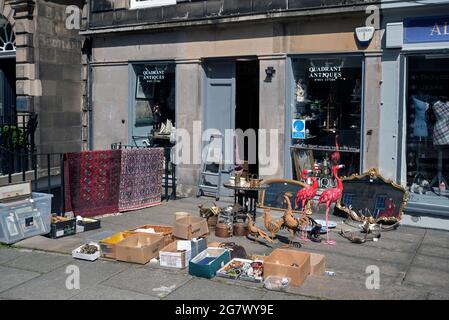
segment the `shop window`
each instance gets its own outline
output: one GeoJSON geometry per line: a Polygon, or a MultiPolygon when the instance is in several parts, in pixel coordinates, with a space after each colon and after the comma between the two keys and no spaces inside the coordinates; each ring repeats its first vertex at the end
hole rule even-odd
{"type": "Polygon", "coordinates": [[[349,175],[360,172],[362,111],[363,75],[363,67],[362,56],[317,56],[304,58],[292,58],[292,64],[294,80],[291,87],[292,111],[292,154],[294,171],[292,176],[299,178],[300,172],[304,169],[319,168],[319,175],[323,178],[330,178],[332,166],[336,163],[345,164],[345,168],[338,173],[342,175],[349,175]]]}
{"type": "Polygon", "coordinates": [[[412,193],[445,196],[449,195],[447,188],[449,173],[449,105],[448,99],[449,93],[449,56],[437,55],[426,55],[408,57],[408,83],[406,115],[406,135],[407,185],[412,193]]]}
{"type": "Polygon", "coordinates": [[[176,4],[176,0],[131,0],[130,7],[131,9],[146,8],[153,7],[157,7],[169,5],[174,5],[176,4]]]}
{"type": "MultiPolygon", "coordinates": [[[[169,123],[175,125],[176,104],[175,97],[175,64],[171,63],[146,63],[144,64],[137,64],[133,66],[135,74],[135,83],[133,95],[133,107],[131,114],[131,120],[133,127],[132,135],[135,140],[140,137],[142,140],[155,132],[159,132],[164,131],[169,123]]],[[[168,130],[165,134],[169,134],[168,130]]]]}

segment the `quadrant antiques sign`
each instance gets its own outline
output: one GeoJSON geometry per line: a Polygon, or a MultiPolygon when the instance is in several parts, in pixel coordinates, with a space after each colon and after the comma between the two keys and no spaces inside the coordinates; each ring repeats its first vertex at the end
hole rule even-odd
{"type": "Polygon", "coordinates": [[[150,67],[146,67],[145,69],[142,73],[142,77],[145,82],[150,83],[158,83],[165,79],[165,70],[157,66],[152,69],[150,67]]]}
{"type": "Polygon", "coordinates": [[[338,81],[336,80],[342,79],[343,76],[342,67],[338,66],[318,66],[320,67],[312,66],[314,67],[309,67],[308,72],[309,70],[309,78],[313,80],[314,81],[338,81]]]}
{"type": "Polygon", "coordinates": [[[409,18],[404,20],[404,43],[412,44],[415,43],[443,42],[449,42],[449,16],[443,16],[439,17],[429,17],[409,18]]]}

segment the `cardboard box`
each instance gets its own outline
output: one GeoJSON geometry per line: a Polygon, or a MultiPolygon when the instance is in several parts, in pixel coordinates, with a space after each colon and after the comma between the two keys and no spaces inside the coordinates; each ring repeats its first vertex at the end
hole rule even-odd
{"type": "Polygon", "coordinates": [[[311,254],[311,275],[324,275],[325,273],[325,256],[323,255],[312,253],[311,254]]]}
{"type": "Polygon", "coordinates": [[[101,256],[105,258],[116,259],[116,245],[127,237],[135,235],[137,233],[131,232],[119,232],[111,236],[100,241],[99,245],[100,243],[101,256]]]}
{"type": "Polygon", "coordinates": [[[220,269],[231,260],[231,256],[229,250],[222,248],[208,248],[198,255],[189,262],[189,274],[195,276],[210,279],[215,277],[217,271],[220,269]]]}
{"type": "Polygon", "coordinates": [[[245,265],[250,265],[255,262],[257,262],[264,263],[261,261],[255,261],[247,259],[244,259],[236,258],[234,259],[233,259],[223,267],[217,271],[216,276],[231,279],[237,280],[238,279],[244,281],[254,282],[258,283],[263,282],[263,277],[262,275],[258,276],[253,275],[251,276],[244,271],[247,269],[242,267],[245,265]],[[233,268],[234,263],[237,263],[242,265],[243,266],[239,268],[242,273],[238,274],[230,274],[226,271],[233,268]]]}
{"type": "Polygon", "coordinates": [[[216,247],[207,244],[207,238],[203,237],[204,238],[197,238],[190,240],[186,240],[179,238],[174,237],[174,241],[190,241],[191,245],[191,252],[192,250],[191,257],[192,259],[200,253],[207,249],[208,246],[212,247],[216,247]]]}
{"type": "Polygon", "coordinates": [[[220,247],[221,243],[222,242],[213,242],[209,244],[208,247],[220,247]]]}
{"type": "Polygon", "coordinates": [[[164,236],[165,240],[165,244],[166,246],[173,242],[174,241],[173,236],[173,228],[172,226],[162,225],[144,225],[131,230],[130,229],[131,232],[144,233],[160,234],[164,236]]]}
{"type": "Polygon", "coordinates": [[[141,264],[146,264],[152,259],[159,256],[159,252],[164,246],[164,238],[162,235],[154,234],[150,234],[138,233],[138,234],[130,236],[126,238],[120,242],[116,244],[116,260],[121,261],[134,263],[141,264]]]}
{"type": "Polygon", "coordinates": [[[311,272],[311,257],[310,253],[303,252],[289,249],[275,249],[264,261],[264,277],[273,276],[287,277],[291,279],[290,285],[296,287],[301,286],[311,272]]]}
{"type": "Polygon", "coordinates": [[[176,241],[163,248],[159,253],[160,262],[160,266],[165,267],[169,267],[181,269],[188,267],[189,262],[192,258],[191,241],[180,241],[176,241]]]}
{"type": "Polygon", "coordinates": [[[199,238],[209,234],[208,224],[206,219],[198,217],[187,217],[176,220],[173,231],[173,235],[177,238],[187,240],[191,240],[195,238],[199,238]]]}
{"type": "Polygon", "coordinates": [[[5,186],[0,186],[0,203],[4,203],[9,202],[20,200],[28,198],[31,198],[32,193],[31,182],[25,182],[23,183],[19,183],[9,184],[5,186]]]}

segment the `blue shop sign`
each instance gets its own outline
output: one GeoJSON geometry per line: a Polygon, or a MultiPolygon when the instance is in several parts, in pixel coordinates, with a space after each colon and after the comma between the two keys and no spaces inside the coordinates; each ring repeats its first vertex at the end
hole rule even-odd
{"type": "Polygon", "coordinates": [[[412,44],[413,43],[443,42],[449,42],[449,16],[442,16],[440,17],[431,17],[413,18],[409,18],[404,20],[404,43],[412,44]]]}

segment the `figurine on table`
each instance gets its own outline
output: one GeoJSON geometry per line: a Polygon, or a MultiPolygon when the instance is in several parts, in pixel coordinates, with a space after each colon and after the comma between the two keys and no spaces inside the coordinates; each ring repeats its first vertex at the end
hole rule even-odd
{"type": "Polygon", "coordinates": [[[160,107],[157,103],[152,109],[153,115],[153,129],[158,130],[161,128],[162,120],[162,116],[161,112],[160,107]]]}

